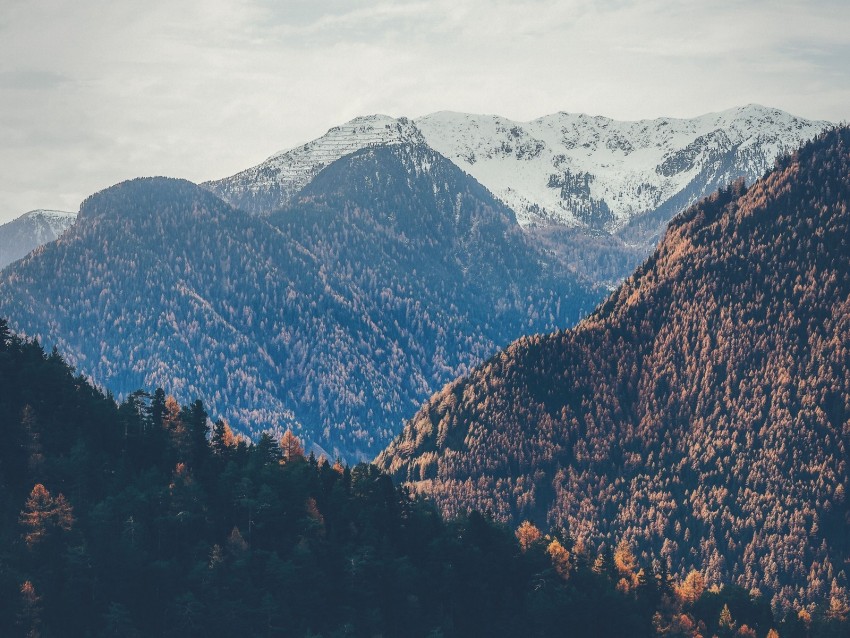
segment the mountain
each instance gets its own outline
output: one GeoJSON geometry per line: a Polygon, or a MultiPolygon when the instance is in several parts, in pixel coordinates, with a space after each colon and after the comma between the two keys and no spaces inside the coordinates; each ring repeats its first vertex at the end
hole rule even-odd
{"type": "Polygon", "coordinates": [[[367,147],[404,143],[419,144],[423,142],[421,135],[412,123],[405,118],[396,119],[385,115],[374,115],[355,118],[342,126],[333,127],[324,136],[293,149],[277,153],[258,165],[226,178],[204,184],[207,188],[238,208],[256,214],[266,214],[292,203],[298,193],[324,168],[344,156],[367,147]]]}
{"type": "Polygon", "coordinates": [[[652,251],[669,220],[683,208],[742,177],[750,184],[772,167],[775,159],[791,152],[826,128],[829,123],[802,119],[776,109],[751,105],[689,119],[664,118],[627,122],[580,114],[558,113],[527,122],[514,121],[500,116],[439,112],[413,120],[378,115],[356,118],[309,143],[274,155],[261,164],[229,178],[206,183],[206,187],[234,205],[255,214],[266,214],[287,204],[326,165],[351,152],[377,144],[423,143],[445,156],[480,182],[516,214],[519,222],[536,241],[574,271],[597,283],[618,283],[652,251]]]}
{"type": "Polygon", "coordinates": [[[825,128],[826,123],[804,120],[775,109],[751,105],[689,119],[664,118],[627,122],[580,114],[558,113],[527,122],[519,122],[500,117],[441,112],[415,120],[427,143],[471,174],[516,212],[521,224],[581,226],[615,232],[678,198],[665,222],[692,202],[743,176],[749,183],[773,166],[774,159],[792,151],[825,128]]]}
{"type": "Polygon", "coordinates": [[[447,513],[491,509],[499,518],[564,528],[589,548],[629,542],[640,557],[663,560],[672,573],[682,576],[695,567],[712,582],[732,582],[770,595],[775,606],[808,603],[845,584],[850,552],[849,452],[850,448],[850,254],[850,128],[826,132],[748,188],[739,182],[690,208],[672,221],[661,244],[649,260],[576,329],[523,338],[433,396],[406,426],[402,435],[379,457],[377,464],[419,491],[432,495],[447,513]]]}
{"type": "Polygon", "coordinates": [[[268,218],[248,215],[189,182],[161,178],[127,181],[85,200],[76,225],[58,241],[9,268],[0,279],[0,315],[10,316],[14,329],[58,347],[78,370],[122,397],[140,387],[161,387],[184,402],[201,397],[213,414],[227,417],[236,429],[254,435],[267,428],[291,428],[319,453],[348,458],[373,457],[400,431],[404,421],[434,391],[521,335],[572,325],[601,299],[600,291],[586,287],[530,245],[510,212],[479,184],[440,155],[422,146],[399,145],[364,149],[329,165],[299,193],[292,206],[268,218]]]}
{"type": "Polygon", "coordinates": [[[0,269],[23,257],[39,246],[55,240],[74,223],[77,214],[68,212],[49,210],[34,210],[0,226],[0,269]]]}

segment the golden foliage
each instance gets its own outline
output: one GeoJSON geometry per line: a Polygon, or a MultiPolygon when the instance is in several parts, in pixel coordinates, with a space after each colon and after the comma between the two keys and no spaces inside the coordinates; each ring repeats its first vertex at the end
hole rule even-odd
{"type": "Polygon", "coordinates": [[[237,445],[239,440],[228,423],[226,421],[222,423],[222,428],[221,441],[222,445],[227,448],[235,448],[237,445]]]}
{"type": "Polygon", "coordinates": [[[826,615],[831,619],[842,622],[846,621],[850,612],[850,604],[848,604],[848,598],[846,590],[842,587],[838,585],[837,581],[833,580],[831,587],[829,602],[829,608],[826,615]]]}
{"type": "Polygon", "coordinates": [[[691,570],[683,582],[676,587],[676,593],[683,604],[690,605],[696,602],[705,590],[706,586],[705,578],[698,570],[691,570]]]}
{"type": "Polygon", "coordinates": [[[525,552],[542,539],[542,535],[539,529],[534,525],[528,521],[523,521],[517,529],[515,533],[522,551],[525,552]]]}
{"type": "Polygon", "coordinates": [[[304,459],[304,450],[301,441],[293,434],[291,430],[286,430],[280,440],[279,445],[282,455],[282,462],[288,462],[297,459],[304,459]]]}
{"type": "Polygon", "coordinates": [[[626,593],[634,589],[638,584],[637,561],[628,542],[622,540],[618,545],[614,553],[614,566],[621,578],[617,586],[622,592],[626,593]]]}
{"type": "Polygon", "coordinates": [[[553,539],[547,547],[547,552],[557,573],[564,579],[568,579],[572,568],[571,557],[570,553],[557,539],[553,539]]]}
{"type": "Polygon", "coordinates": [[[18,617],[19,623],[26,631],[27,638],[37,638],[41,635],[40,631],[41,619],[41,597],[37,595],[33,584],[30,580],[26,580],[22,585],[20,589],[20,611],[18,617]]]}
{"type": "Polygon", "coordinates": [[[28,546],[32,547],[43,540],[54,531],[71,531],[74,521],[72,507],[60,492],[54,499],[41,483],[35,485],[28,498],[24,509],[20,514],[19,522],[25,528],[24,539],[28,546]]]}
{"type": "Polygon", "coordinates": [[[698,568],[706,582],[731,582],[783,606],[820,601],[833,576],[833,565],[845,565],[850,465],[844,462],[850,425],[850,212],[850,157],[846,132],[828,134],[747,191],[741,183],[692,207],[674,220],[654,256],[575,329],[522,338],[464,378],[455,381],[416,414],[397,441],[378,461],[399,480],[418,484],[451,516],[475,507],[508,521],[531,502],[555,525],[566,527],[593,552],[614,538],[629,538],[636,553],[667,564],[679,580],[698,568]],[[445,423],[447,443],[442,451],[437,443],[437,425],[445,423]],[[428,480],[418,471],[427,456],[428,480]]]}
{"type": "Polygon", "coordinates": [[[734,629],[735,623],[732,617],[731,613],[727,604],[724,604],[719,617],[719,626],[721,629],[730,630],[730,631],[734,629]]]}

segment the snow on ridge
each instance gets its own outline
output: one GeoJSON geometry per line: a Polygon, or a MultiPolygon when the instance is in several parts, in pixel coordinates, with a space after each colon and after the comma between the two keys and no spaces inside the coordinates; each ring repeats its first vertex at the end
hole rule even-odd
{"type": "Polygon", "coordinates": [[[76,213],[55,210],[37,209],[26,213],[15,219],[0,226],[0,269],[23,257],[37,247],[55,240],[65,232],[74,222],[76,218],[76,213]]]}
{"type": "Polygon", "coordinates": [[[592,227],[614,233],[632,219],[655,210],[678,194],[691,201],[740,175],[751,181],[771,167],[776,157],[792,151],[830,125],[826,122],[807,121],[777,109],[752,104],[688,119],[663,117],[651,120],[619,121],[604,117],[560,112],[521,123],[498,115],[481,115],[442,111],[411,120],[378,114],[358,117],[305,144],[274,154],[262,163],[223,180],[207,183],[207,187],[237,206],[259,214],[284,205],[324,167],[343,156],[366,147],[410,142],[423,143],[452,161],[484,185],[516,213],[520,225],[551,224],[592,227]]]}
{"type": "Polygon", "coordinates": [[[49,223],[56,222],[68,224],[77,218],[77,212],[64,211],[48,209],[36,209],[26,213],[19,218],[22,219],[34,219],[43,220],[49,223]]]}
{"type": "Polygon", "coordinates": [[[77,213],[47,209],[38,209],[27,212],[17,219],[32,224],[32,240],[37,246],[55,240],[67,230],[73,223],[77,217],[77,213]]]}
{"type": "Polygon", "coordinates": [[[246,193],[257,194],[279,189],[273,205],[280,206],[286,204],[292,196],[312,180],[322,168],[346,155],[366,147],[408,142],[421,143],[423,139],[417,128],[406,118],[394,118],[384,115],[359,116],[342,125],[331,128],[325,135],[304,144],[274,154],[260,164],[230,177],[206,185],[227,199],[229,195],[246,193]]]}
{"type": "Polygon", "coordinates": [[[828,123],[803,120],[782,111],[753,104],[688,119],[663,117],[652,120],[619,121],[599,116],[559,112],[522,123],[499,116],[438,112],[415,120],[427,143],[480,181],[515,211],[521,224],[552,223],[581,226],[597,215],[596,223],[614,231],[634,217],[653,210],[684,189],[702,172],[729,170],[723,164],[725,155],[734,154],[737,170],[752,180],[770,167],[777,156],[789,152],[828,127],[828,123]]]}

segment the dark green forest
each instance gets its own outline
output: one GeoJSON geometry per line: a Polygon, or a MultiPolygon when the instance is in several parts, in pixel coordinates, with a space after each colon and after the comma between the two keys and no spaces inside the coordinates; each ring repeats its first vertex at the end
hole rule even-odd
{"type": "Polygon", "coordinates": [[[201,401],[183,407],[161,390],[135,393],[119,404],[74,373],[55,349],[47,355],[38,343],[14,337],[0,319],[0,420],[4,441],[0,454],[0,624],[3,636],[538,636],[767,635],[772,629],[785,636],[848,636],[847,607],[823,605],[781,620],[772,618],[767,602],[736,587],[709,587],[697,572],[675,583],[660,565],[640,565],[626,545],[598,555],[554,529],[545,535],[528,522],[513,530],[477,512],[444,521],[434,505],[401,489],[373,465],[349,467],[304,455],[299,441],[288,433],[278,440],[264,433],[254,445],[234,434],[223,420],[211,425],[201,401]]]}

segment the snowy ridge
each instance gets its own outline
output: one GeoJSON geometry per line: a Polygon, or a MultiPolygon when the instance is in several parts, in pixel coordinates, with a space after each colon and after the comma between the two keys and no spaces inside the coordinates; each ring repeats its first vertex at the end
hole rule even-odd
{"type": "Polygon", "coordinates": [[[76,213],[55,210],[38,209],[29,212],[7,223],[0,226],[0,269],[25,256],[37,247],[55,240],[65,232],[74,222],[77,217],[76,213]]]}
{"type": "Polygon", "coordinates": [[[255,213],[264,213],[287,204],[294,195],[310,182],[321,169],[344,156],[367,147],[406,142],[423,143],[422,137],[417,128],[406,118],[394,118],[383,115],[372,115],[355,118],[343,125],[331,128],[324,136],[300,146],[276,153],[260,164],[228,178],[203,185],[234,205],[255,213]]]}
{"type": "Polygon", "coordinates": [[[28,221],[32,223],[34,230],[34,238],[37,242],[40,245],[56,239],[73,224],[77,217],[77,213],[72,212],[44,209],[37,209],[24,214],[20,219],[28,221]]]}
{"type": "MultiPolygon", "coordinates": [[[[555,223],[616,231],[632,219],[655,209],[686,188],[702,186],[693,182],[703,175],[706,182],[727,182],[743,175],[749,182],[764,173],[778,156],[792,151],[827,127],[828,123],[803,120],[780,110],[751,105],[689,119],[664,118],[629,122],[559,112],[528,122],[517,122],[502,117],[442,112],[415,120],[429,145],[462,167],[512,208],[521,224],[555,223]]],[[[697,188],[687,204],[702,196],[704,188],[697,188]]]]}
{"type": "Polygon", "coordinates": [[[423,143],[455,162],[514,210],[522,226],[553,224],[612,232],[623,229],[630,221],[660,210],[663,223],[684,206],[740,177],[753,181],[771,167],[776,157],[792,151],[829,126],[829,122],[807,121],[776,109],[750,105],[688,119],[665,118],[627,122],[580,114],[558,113],[524,123],[498,116],[440,112],[412,120],[378,115],[359,117],[306,144],[271,156],[259,165],[231,177],[204,185],[236,206],[261,215],[285,204],[323,168],[342,156],[368,146],[408,142],[423,143]]]}

